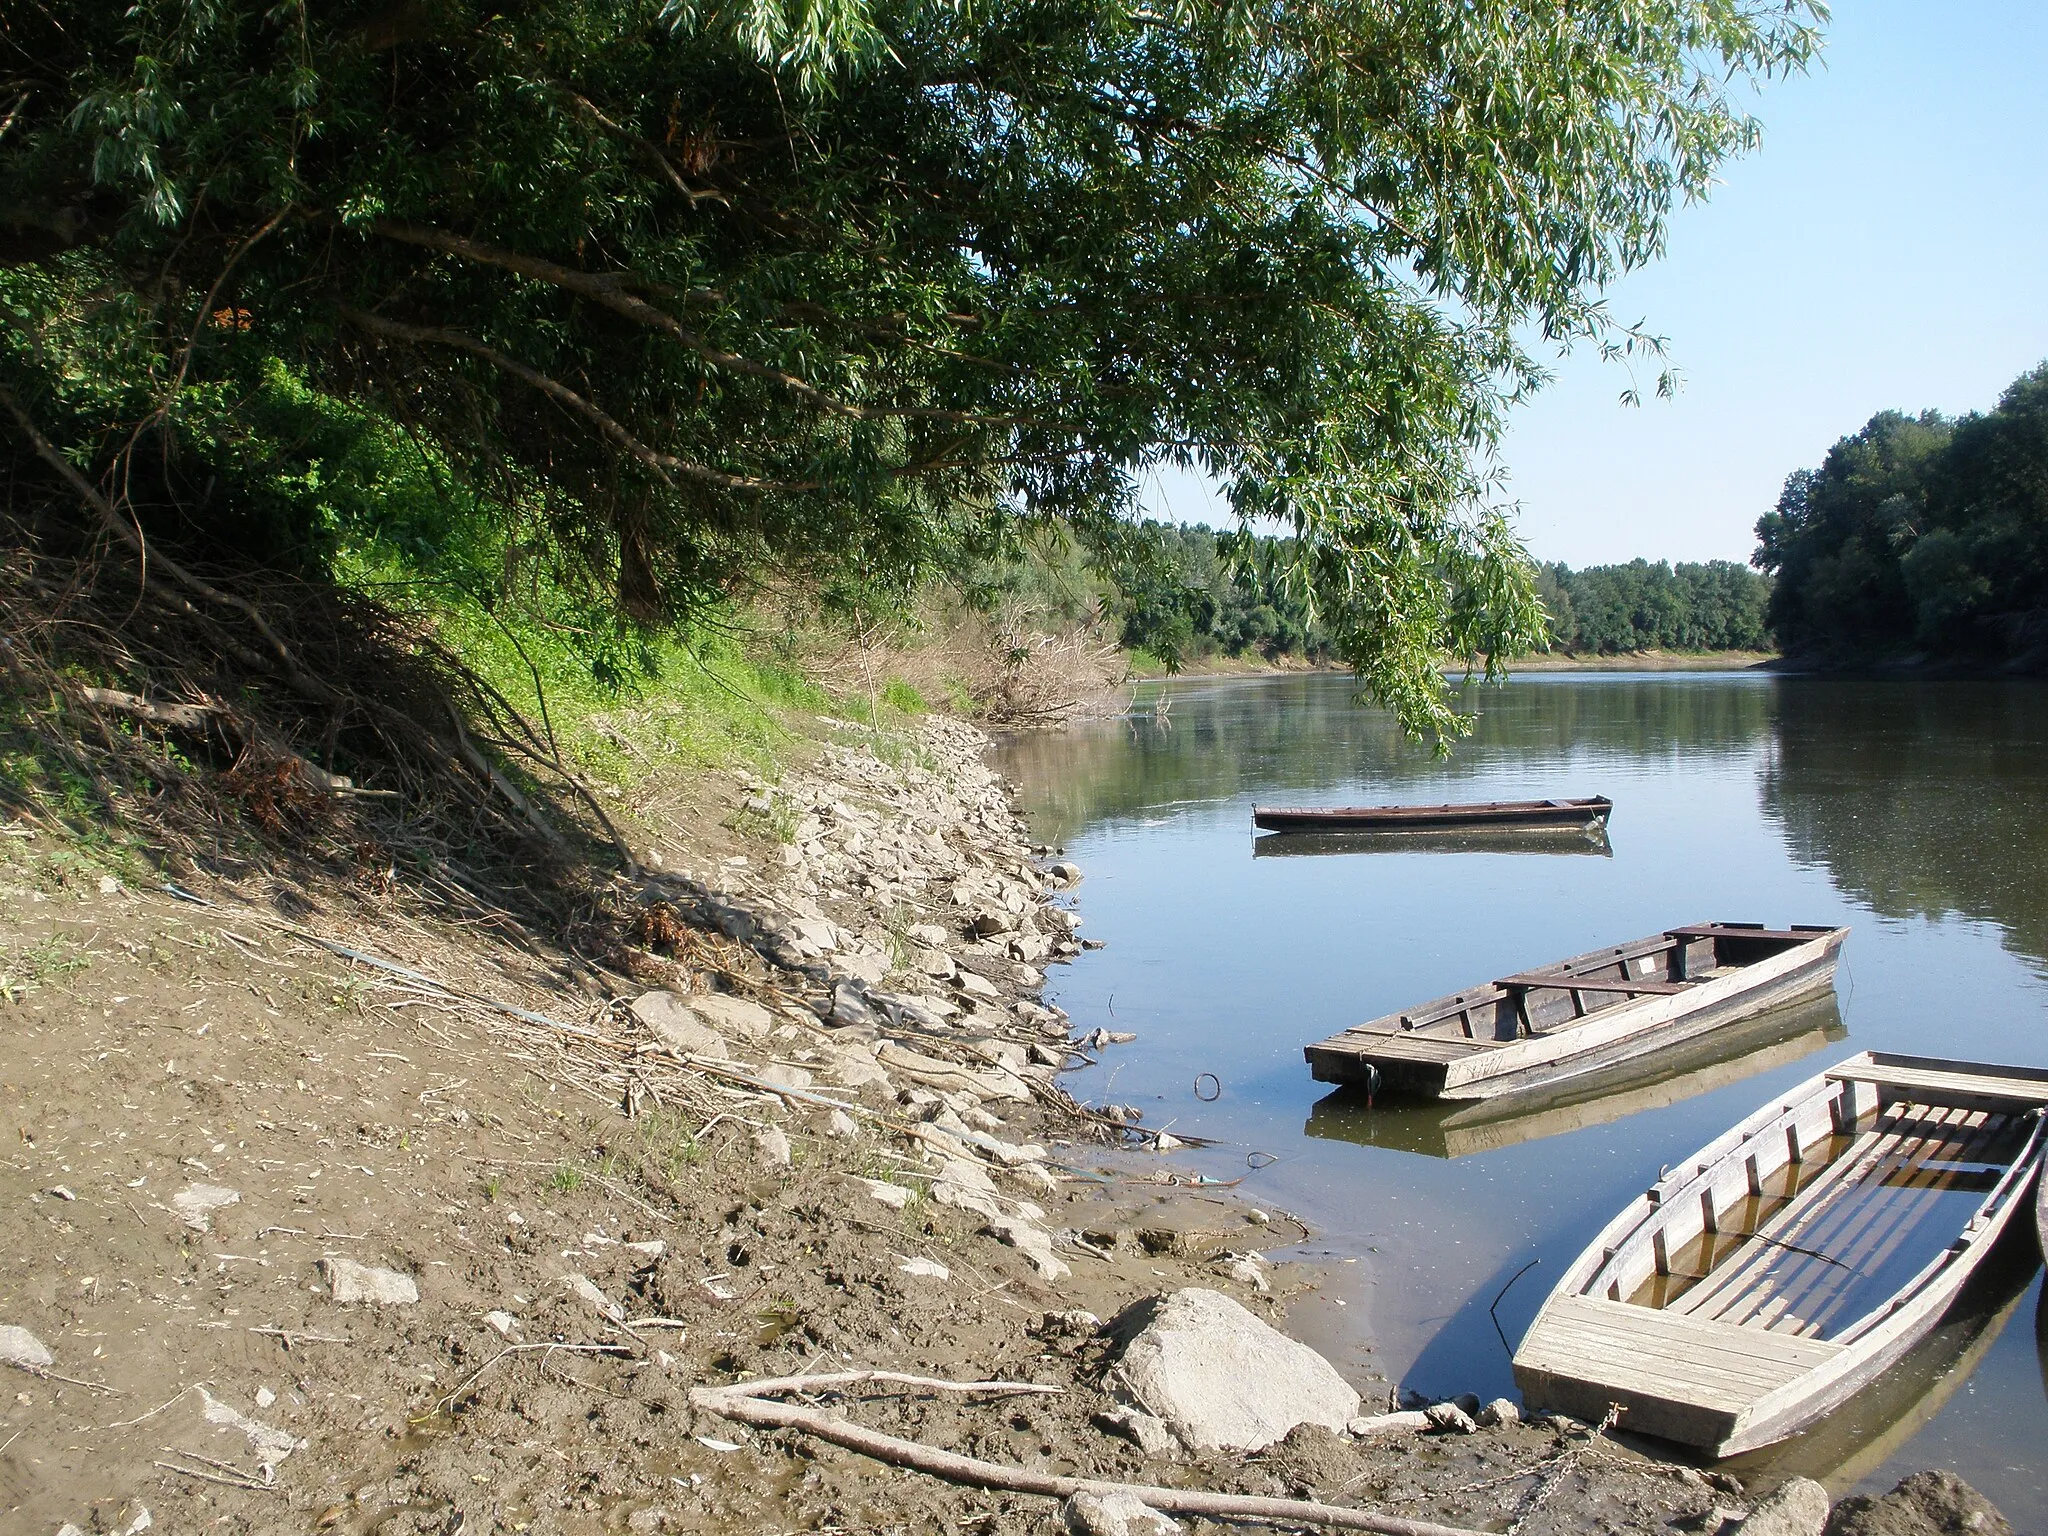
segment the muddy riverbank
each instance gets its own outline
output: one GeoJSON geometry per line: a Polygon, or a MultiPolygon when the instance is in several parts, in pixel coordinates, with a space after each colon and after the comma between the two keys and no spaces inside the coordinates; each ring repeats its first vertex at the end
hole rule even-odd
{"type": "Polygon", "coordinates": [[[692,1391],[766,1379],[872,1373],[1034,1384],[1028,1397],[959,1397],[870,1381],[800,1398],[918,1444],[1040,1473],[1353,1504],[1407,1519],[1528,1532],[1714,1528],[1745,1492],[1727,1479],[1657,1462],[1565,1420],[1473,1430],[1463,1411],[1350,1433],[1391,1405],[1388,1386],[1287,1352],[1287,1311],[1320,1277],[1288,1256],[1308,1233],[1179,1169],[1174,1145],[1116,1106],[1079,1107],[1060,1086],[1065,1068],[1121,1048],[1042,1004],[1045,966],[1087,960],[1077,870],[1028,838],[971,727],[927,719],[906,739],[828,723],[799,767],[708,782],[645,851],[648,877],[573,947],[546,943],[508,919],[461,922],[400,904],[373,880],[315,890],[257,866],[184,874],[175,888],[16,824],[0,872],[0,1147],[0,1468],[0,1529],[264,1532],[1050,1530],[1061,1506],[1044,1496],[960,1486],[706,1408],[692,1391]],[[1308,1374],[1321,1424],[1214,1427],[1181,1379],[1140,1373],[1165,1298],[1190,1290],[1239,1347],[1308,1374]]]}

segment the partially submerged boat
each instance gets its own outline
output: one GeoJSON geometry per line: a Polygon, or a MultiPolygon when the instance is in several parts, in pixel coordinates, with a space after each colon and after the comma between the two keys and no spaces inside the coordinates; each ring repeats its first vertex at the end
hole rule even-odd
{"type": "Polygon", "coordinates": [[[1774,1100],[1663,1176],[1604,1229],[1563,1275],[1514,1355],[1514,1373],[1527,1405],[1599,1421],[1614,1413],[1620,1426],[1727,1457],[1774,1443],[1813,1424],[1877,1379],[1933,1329],[2028,1200],[2043,1157],[2048,1071],[1863,1052],[1774,1100]]]}
{"type": "Polygon", "coordinates": [[[1315,1079],[1404,1095],[1471,1101],[1542,1089],[1677,1045],[1706,1032],[1830,988],[1847,927],[1801,926],[1780,930],[1744,923],[1697,923],[1518,973],[1351,1028],[1304,1050],[1315,1079]]]}
{"type": "Polygon", "coordinates": [[[1518,828],[1553,829],[1561,827],[1591,828],[1605,824],[1612,812],[1612,802],[1603,796],[1583,798],[1506,801],[1433,805],[1394,805],[1324,808],[1253,807],[1253,821],[1256,829],[1278,832],[1397,832],[1484,828],[1505,830],[1518,828]]]}

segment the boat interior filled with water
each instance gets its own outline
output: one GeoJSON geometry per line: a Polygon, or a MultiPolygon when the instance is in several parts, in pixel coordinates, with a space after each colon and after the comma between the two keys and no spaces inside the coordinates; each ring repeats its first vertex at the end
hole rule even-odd
{"type": "Polygon", "coordinates": [[[1863,1052],[1772,1102],[1665,1174],[1600,1233],[1561,1278],[1514,1355],[1514,1371],[1527,1403],[1598,1420],[1617,1409],[1621,1426],[1727,1456],[1771,1444],[1806,1427],[1877,1379],[1933,1329],[2013,1220],[2030,1216],[2043,1147],[2048,1071],[1863,1052]]]}

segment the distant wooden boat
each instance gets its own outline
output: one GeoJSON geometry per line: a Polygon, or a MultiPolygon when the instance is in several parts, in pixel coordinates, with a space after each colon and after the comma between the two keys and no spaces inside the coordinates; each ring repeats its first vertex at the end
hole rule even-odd
{"type": "Polygon", "coordinates": [[[1526,1404],[1597,1421],[1617,1410],[1619,1426],[1729,1456],[1774,1443],[1820,1420],[1878,1378],[1933,1329],[2027,1200],[2043,1159],[2048,1071],[1864,1052],[1773,1101],[1664,1176],[1609,1224],[1574,1262],[1544,1304],[1513,1359],[1526,1404]]]}
{"type": "Polygon", "coordinates": [[[1785,931],[1741,923],[1697,923],[1506,977],[1366,1023],[1305,1048],[1314,1079],[1405,1095],[1470,1101],[1545,1088],[1651,1053],[1830,987],[1846,928],[1797,926],[1785,931]]]}
{"type": "Polygon", "coordinates": [[[1253,807],[1254,828],[1277,832],[1394,831],[1440,831],[1453,828],[1489,828],[1501,830],[1521,828],[1594,827],[1605,823],[1612,812],[1612,801],[1598,796],[1588,798],[1509,801],[1459,804],[1315,808],[1253,807]]]}

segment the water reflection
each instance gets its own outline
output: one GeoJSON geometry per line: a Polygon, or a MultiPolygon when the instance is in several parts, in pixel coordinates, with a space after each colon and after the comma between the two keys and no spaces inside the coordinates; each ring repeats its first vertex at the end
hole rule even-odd
{"type": "Polygon", "coordinates": [[[1794,858],[1826,868],[1837,885],[1887,917],[1938,918],[1952,914],[1999,923],[2011,948],[2038,963],[2048,963],[2048,818],[2028,811],[2048,802],[2048,689],[2038,682],[1959,682],[1930,686],[1791,679],[1761,783],[1763,811],[1779,824],[1794,858]]]}
{"type": "Polygon", "coordinates": [[[1833,993],[1717,1030],[1645,1060],[1623,1063],[1612,1071],[1573,1080],[1570,1092],[1535,1101],[1514,1097],[1448,1108],[1441,1103],[1390,1102],[1376,1105],[1356,1088],[1339,1089],[1314,1104],[1303,1130],[1308,1136],[1452,1159],[1479,1154],[1613,1122],[1647,1110],[1663,1108],[1795,1062],[1847,1037],[1833,993]]]}
{"type": "Polygon", "coordinates": [[[1281,832],[1255,837],[1252,848],[1254,858],[1415,853],[1490,853],[1612,856],[1612,848],[1604,824],[1595,829],[1469,829],[1458,831],[1353,832],[1281,832]]]}
{"type": "Polygon", "coordinates": [[[1464,703],[1482,710],[1475,732],[1448,761],[1404,736],[1387,712],[1361,707],[1342,679],[1316,676],[1146,685],[1128,716],[1012,738],[1002,748],[1004,769],[1030,787],[1039,837],[1061,843],[1083,828],[1137,815],[1156,816],[1177,806],[1230,799],[1256,787],[1265,798],[1342,783],[1360,787],[1360,801],[1416,799],[1404,791],[1427,781],[1431,800],[1538,797],[1604,792],[1600,784],[1561,787],[1552,781],[1560,767],[1587,757],[1654,758],[1683,754],[1690,760],[1748,754],[1769,734],[1774,710],[1771,678],[1643,679],[1638,676],[1526,680],[1505,689],[1470,684],[1464,703]],[[1527,792],[1467,795],[1459,787],[1497,782],[1506,764],[1527,792]]]}
{"type": "MultiPolygon", "coordinates": [[[[1083,1029],[1137,1030],[1140,1039],[1071,1081],[1080,1097],[1143,1105],[1148,1123],[1219,1139],[1174,1160],[1302,1218],[1339,1265],[1293,1324],[1322,1351],[1430,1396],[1513,1391],[1508,1355],[1554,1277],[1667,1162],[1707,1143],[1766,1099],[1845,1053],[1843,1025],[1863,1048],[2048,1066],[2048,712],[2043,684],[1850,684],[1755,676],[1522,678],[1484,696],[1479,730],[1447,762],[1402,739],[1384,713],[1358,707],[1343,677],[1168,685],[1168,709],[1005,742],[1000,757],[1043,841],[1062,843],[1088,874],[1079,896],[1088,931],[1109,945],[1053,972],[1052,995],[1083,1029]],[[1309,1079],[1302,1046],[1484,975],[1502,975],[1665,924],[1712,920],[1853,924],[1831,1009],[1802,1020],[1759,1020],[1656,1073],[1543,1104],[1366,1110],[1309,1079]],[[1618,802],[1619,828],[1607,857],[1524,857],[1505,846],[1377,849],[1372,857],[1285,857],[1249,845],[1253,803],[1435,803],[1599,792],[1618,802]],[[1199,1073],[1223,1082],[1220,1100],[1194,1089],[1199,1073]]],[[[1943,1380],[1970,1378],[1916,1433],[1907,1410],[1857,1431],[1887,1462],[1864,1487],[1934,1462],[1952,1466],[2029,1528],[2048,1529],[2048,1476],[2038,1459],[2044,1370],[2027,1329],[1986,1327],[1960,1342],[1943,1380]]]]}

